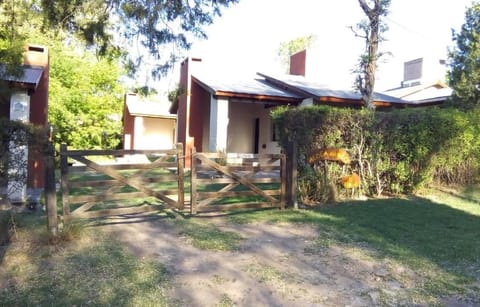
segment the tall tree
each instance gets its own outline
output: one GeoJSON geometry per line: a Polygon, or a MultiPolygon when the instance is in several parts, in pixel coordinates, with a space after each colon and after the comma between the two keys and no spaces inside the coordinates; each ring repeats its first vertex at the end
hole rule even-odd
{"type": "Polygon", "coordinates": [[[221,9],[239,0],[146,0],[142,1],[120,0],[64,0],[58,1],[40,0],[42,11],[45,17],[45,25],[56,29],[60,28],[79,35],[91,46],[95,46],[100,54],[123,54],[127,61],[128,66],[133,72],[141,65],[146,52],[155,59],[155,63],[150,69],[154,77],[158,77],[167,72],[176,59],[179,49],[189,49],[192,37],[206,38],[203,27],[212,23],[214,17],[220,15],[221,9]],[[134,54],[132,47],[139,43],[139,51],[134,54]],[[161,46],[172,44],[172,48],[167,50],[161,46]]]}
{"type": "Polygon", "coordinates": [[[74,148],[87,148],[91,149],[108,148],[115,148],[120,143],[121,119],[125,89],[119,81],[122,72],[117,58],[113,57],[107,58],[97,57],[94,50],[84,48],[84,43],[64,31],[58,30],[56,34],[50,31],[41,32],[42,20],[41,12],[33,6],[34,2],[14,0],[9,2],[13,5],[11,11],[23,13],[16,15],[16,22],[15,31],[22,40],[48,46],[50,59],[49,98],[49,108],[48,121],[54,128],[54,140],[56,144],[65,143],[74,148]]]}
{"type": "Polygon", "coordinates": [[[281,63],[287,73],[289,72],[290,56],[298,52],[311,47],[317,41],[317,36],[313,34],[309,35],[300,37],[285,42],[281,42],[277,53],[281,63]]]}
{"type": "Polygon", "coordinates": [[[0,73],[13,74],[17,74],[21,72],[18,69],[23,60],[22,55],[25,37],[19,29],[19,25],[25,20],[24,11],[28,9],[23,1],[0,1],[0,62],[3,67],[0,73]]]}
{"type": "Polygon", "coordinates": [[[472,108],[480,106],[480,14],[480,2],[473,2],[471,7],[466,10],[465,17],[465,22],[462,26],[460,32],[453,31],[453,41],[456,42],[456,47],[449,52],[449,65],[448,78],[450,86],[453,88],[452,102],[456,105],[463,108],[472,108]]]}
{"type": "Polygon", "coordinates": [[[385,25],[382,21],[382,17],[385,17],[388,13],[388,9],[390,4],[390,0],[359,0],[360,6],[368,19],[359,23],[354,31],[356,35],[365,39],[365,53],[359,58],[358,70],[359,74],[356,80],[356,87],[361,93],[364,106],[370,109],[376,109],[373,100],[373,96],[375,85],[375,76],[377,68],[377,61],[381,55],[379,52],[379,44],[383,39],[382,35],[387,29],[385,25]],[[359,30],[361,34],[358,33],[359,30]]]}

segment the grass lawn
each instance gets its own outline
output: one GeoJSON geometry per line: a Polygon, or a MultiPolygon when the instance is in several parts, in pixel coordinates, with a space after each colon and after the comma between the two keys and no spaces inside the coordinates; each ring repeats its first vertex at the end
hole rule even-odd
{"type": "MultiPolygon", "coordinates": [[[[459,193],[450,191],[438,190],[428,192],[422,197],[383,199],[364,201],[351,201],[325,207],[298,211],[288,210],[274,214],[270,211],[262,211],[235,215],[230,218],[236,223],[249,223],[255,221],[269,221],[275,223],[307,223],[315,226],[318,230],[317,244],[319,248],[335,244],[351,246],[376,259],[388,259],[407,266],[420,274],[423,278],[421,288],[417,289],[423,296],[464,295],[480,292],[478,285],[480,281],[480,191],[475,188],[466,188],[459,193]]],[[[308,252],[316,252],[314,247],[308,252]]]]}
{"type": "MultiPolygon", "coordinates": [[[[346,246],[358,251],[359,256],[385,262],[398,263],[414,271],[418,276],[411,294],[423,301],[444,296],[478,297],[480,276],[480,194],[478,188],[467,188],[462,190],[435,190],[416,197],[343,202],[335,205],[307,210],[263,210],[231,214],[227,221],[238,224],[260,221],[273,223],[306,224],[313,225],[318,233],[314,243],[305,253],[320,253],[323,247],[337,245],[346,246]]],[[[45,231],[45,216],[39,214],[18,214],[14,236],[10,245],[0,246],[0,306],[61,306],[84,305],[147,306],[176,305],[167,295],[174,279],[162,264],[152,260],[136,258],[113,238],[102,233],[98,228],[92,229],[74,225],[63,233],[62,241],[50,246],[45,231]]],[[[192,218],[172,223],[183,229],[182,235],[190,238],[193,246],[204,249],[238,251],[242,241],[235,233],[221,231],[206,219],[192,218]]]]}

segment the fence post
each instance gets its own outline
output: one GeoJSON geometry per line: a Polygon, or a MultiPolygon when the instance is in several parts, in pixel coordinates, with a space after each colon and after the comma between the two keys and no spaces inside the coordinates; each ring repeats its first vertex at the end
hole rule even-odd
{"type": "Polygon", "coordinates": [[[185,156],[183,152],[183,144],[181,143],[177,143],[176,147],[177,151],[177,161],[178,183],[178,205],[180,210],[184,210],[185,201],[184,178],[185,180],[184,174],[184,170],[185,156]]]}
{"type": "Polygon", "coordinates": [[[287,145],[285,149],[286,157],[286,182],[287,186],[286,197],[286,201],[289,206],[293,206],[296,209],[298,209],[297,194],[297,147],[294,141],[290,141],[287,145]]]}
{"type": "Polygon", "coordinates": [[[281,179],[280,196],[280,209],[285,209],[286,200],[287,178],[287,174],[286,169],[287,171],[286,160],[286,155],[285,153],[281,153],[280,160],[281,166],[280,181],[281,179]]]}
{"type": "Polygon", "coordinates": [[[68,167],[67,144],[61,144],[60,151],[60,158],[61,178],[62,200],[62,205],[64,220],[65,225],[68,221],[70,213],[70,207],[68,198],[69,194],[68,183],[68,167]]]}
{"type": "Polygon", "coordinates": [[[197,190],[196,183],[197,185],[196,179],[197,179],[196,158],[196,148],[192,146],[191,150],[191,154],[190,158],[191,162],[190,164],[191,170],[191,174],[190,195],[190,200],[191,206],[190,210],[192,215],[197,213],[196,203],[197,195],[197,190]]]}
{"type": "Polygon", "coordinates": [[[54,237],[58,235],[58,229],[57,206],[56,190],[55,175],[55,171],[54,154],[55,156],[54,144],[50,141],[48,141],[47,148],[44,156],[45,168],[45,183],[44,187],[45,191],[45,202],[47,217],[47,225],[49,233],[54,237]]]}

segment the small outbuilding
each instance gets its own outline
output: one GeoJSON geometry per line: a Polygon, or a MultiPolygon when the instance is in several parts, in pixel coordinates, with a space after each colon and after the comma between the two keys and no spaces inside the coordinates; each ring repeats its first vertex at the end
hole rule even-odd
{"type": "Polygon", "coordinates": [[[174,148],[175,138],[176,116],[168,112],[169,105],[146,100],[139,97],[133,93],[129,93],[125,95],[124,104],[124,108],[123,139],[124,149],[170,149],[174,148]]]}

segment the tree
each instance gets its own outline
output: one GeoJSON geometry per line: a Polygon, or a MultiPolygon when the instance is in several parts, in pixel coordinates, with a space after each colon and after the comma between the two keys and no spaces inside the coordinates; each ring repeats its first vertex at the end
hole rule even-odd
{"type": "MultiPolygon", "coordinates": [[[[20,66],[23,60],[22,55],[25,37],[21,32],[17,26],[25,19],[22,12],[27,8],[21,0],[18,4],[16,1],[0,1],[0,62],[3,67],[3,69],[0,74],[15,75],[20,74],[20,66]]],[[[2,92],[7,89],[1,88],[2,92]]]]}
{"type": "Polygon", "coordinates": [[[277,53],[279,58],[282,66],[285,67],[285,71],[288,73],[289,72],[290,56],[298,52],[311,47],[317,40],[317,36],[313,34],[312,35],[299,37],[285,42],[281,42],[277,53]]]}
{"type": "Polygon", "coordinates": [[[124,87],[119,82],[120,71],[117,63],[102,59],[98,59],[91,53],[87,52],[78,54],[74,48],[70,48],[57,46],[58,50],[52,50],[51,55],[50,84],[49,121],[55,130],[54,137],[55,143],[64,143],[76,149],[87,149],[116,148],[121,140],[121,136],[124,87]]]}
{"type": "Polygon", "coordinates": [[[359,74],[356,80],[356,87],[361,93],[364,106],[370,109],[375,109],[375,106],[373,102],[373,96],[375,84],[375,77],[377,66],[377,61],[382,55],[379,51],[379,44],[382,40],[382,34],[387,30],[386,25],[382,23],[382,18],[388,14],[388,8],[390,4],[390,0],[359,0],[359,3],[363,11],[367,17],[367,20],[364,20],[357,25],[356,30],[352,29],[356,35],[365,39],[365,53],[360,56],[358,67],[359,74]],[[363,34],[357,34],[359,30],[363,34]]]}
{"type": "Polygon", "coordinates": [[[123,108],[123,95],[126,90],[119,81],[122,71],[117,57],[97,57],[94,50],[85,49],[83,43],[66,32],[59,30],[54,33],[49,31],[41,32],[42,20],[41,12],[25,4],[29,1],[7,1],[18,5],[11,8],[12,13],[25,9],[23,13],[15,18],[16,25],[15,30],[16,35],[26,41],[48,46],[50,59],[49,98],[49,108],[48,121],[54,128],[54,142],[58,144],[65,143],[71,147],[80,149],[116,148],[121,140],[121,120],[123,108]]]}
{"type": "Polygon", "coordinates": [[[189,49],[192,37],[207,38],[202,26],[211,24],[214,17],[220,15],[221,9],[239,0],[148,0],[142,1],[120,0],[64,0],[60,1],[40,0],[40,7],[45,17],[45,26],[56,29],[62,29],[82,37],[89,46],[94,46],[100,55],[124,55],[127,65],[133,72],[141,65],[146,52],[153,56],[155,63],[150,69],[154,77],[159,77],[167,72],[172,65],[177,59],[179,49],[189,49]],[[139,42],[140,48],[138,53],[132,52],[135,42],[139,42]],[[174,47],[168,50],[160,48],[168,43],[174,47]]]}
{"type": "Polygon", "coordinates": [[[465,23],[463,24],[459,33],[453,32],[453,41],[456,42],[456,47],[449,52],[449,66],[448,77],[449,83],[453,90],[452,100],[453,104],[467,109],[480,106],[480,14],[480,2],[475,2],[471,7],[466,10],[465,17],[465,23]]]}

